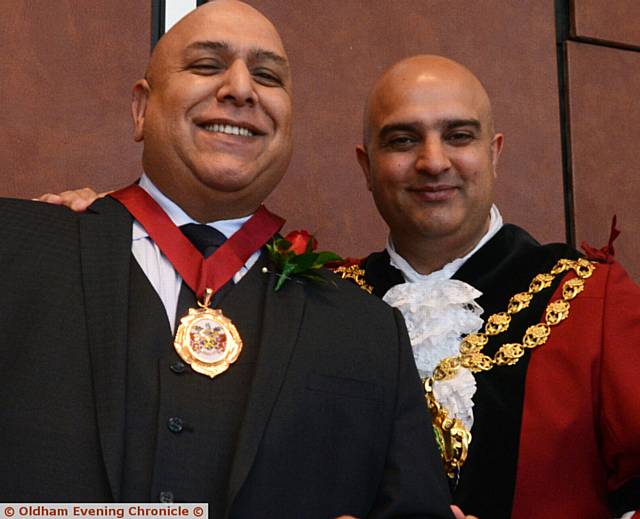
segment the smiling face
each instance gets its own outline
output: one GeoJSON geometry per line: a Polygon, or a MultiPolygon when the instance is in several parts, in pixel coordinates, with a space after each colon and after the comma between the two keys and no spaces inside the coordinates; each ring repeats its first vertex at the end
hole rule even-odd
{"type": "Polygon", "coordinates": [[[135,139],[144,141],[143,163],[145,171],[161,190],[195,219],[202,221],[242,216],[255,210],[277,184],[286,170],[291,156],[291,82],[289,66],[280,38],[271,23],[252,7],[232,0],[219,0],[204,5],[183,19],[161,39],[152,56],[146,78],[134,85],[133,108],[135,139]]]}
{"type": "Polygon", "coordinates": [[[488,217],[494,194],[495,168],[502,145],[502,135],[494,134],[489,101],[483,88],[471,73],[455,62],[431,56],[421,56],[400,62],[383,75],[370,95],[365,116],[365,145],[357,148],[358,158],[379,211],[389,226],[396,248],[410,261],[421,244],[445,244],[451,260],[464,254],[478,242],[488,227],[488,217]]]}

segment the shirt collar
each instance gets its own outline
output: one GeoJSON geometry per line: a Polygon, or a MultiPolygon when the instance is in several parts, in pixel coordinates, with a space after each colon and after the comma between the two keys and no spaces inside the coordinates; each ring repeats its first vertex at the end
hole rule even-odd
{"type": "MultiPolygon", "coordinates": [[[[194,220],[176,204],[159,190],[147,175],[143,174],[139,181],[139,186],[148,193],[165,212],[174,224],[179,227],[186,224],[193,223],[199,223],[194,220]]],[[[240,228],[252,215],[234,219],[209,222],[206,224],[221,232],[228,238],[240,229],[240,228]]],[[[148,234],[142,225],[134,221],[132,237],[133,241],[149,237],[148,234]]]]}
{"type": "Polygon", "coordinates": [[[503,219],[495,203],[491,208],[490,213],[490,225],[488,230],[472,250],[463,257],[455,259],[440,269],[429,274],[420,274],[400,255],[396,251],[390,235],[388,239],[386,249],[390,257],[390,264],[401,271],[405,281],[410,282],[420,281],[430,279],[450,279],[472,255],[476,253],[480,248],[498,232],[503,225],[503,219]]]}

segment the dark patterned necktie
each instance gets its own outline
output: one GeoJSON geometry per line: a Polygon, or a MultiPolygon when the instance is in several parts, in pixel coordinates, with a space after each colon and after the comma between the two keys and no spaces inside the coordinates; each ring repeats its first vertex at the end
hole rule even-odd
{"type": "Polygon", "coordinates": [[[181,232],[185,235],[202,254],[206,258],[215,252],[227,239],[224,234],[212,227],[202,224],[188,224],[180,226],[181,232]]]}

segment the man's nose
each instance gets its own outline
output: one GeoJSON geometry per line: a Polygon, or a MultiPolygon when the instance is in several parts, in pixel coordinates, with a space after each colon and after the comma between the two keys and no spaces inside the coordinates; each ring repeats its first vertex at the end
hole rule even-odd
{"type": "Polygon", "coordinates": [[[418,171],[433,175],[437,175],[450,168],[451,164],[446,147],[439,137],[434,136],[432,137],[427,137],[420,147],[418,156],[416,160],[415,166],[418,171]]]}
{"type": "Polygon", "coordinates": [[[258,98],[253,80],[250,72],[245,62],[239,59],[234,61],[224,73],[222,77],[222,83],[217,93],[217,99],[220,101],[228,101],[238,106],[242,106],[246,104],[254,105],[258,98]]]}

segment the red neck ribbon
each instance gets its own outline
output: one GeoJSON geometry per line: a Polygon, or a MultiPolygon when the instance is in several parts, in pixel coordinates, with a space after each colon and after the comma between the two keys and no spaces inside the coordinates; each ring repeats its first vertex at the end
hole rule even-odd
{"type": "Polygon", "coordinates": [[[259,249],[275,234],[281,229],[286,220],[268,211],[262,204],[251,218],[244,223],[241,228],[220,246],[212,255],[205,259],[201,253],[179,229],[151,196],[136,183],[109,195],[124,205],[131,214],[144,228],[183,279],[194,292],[198,298],[202,298],[207,288],[212,289],[214,293],[231,279],[254,253],[259,249]]]}

